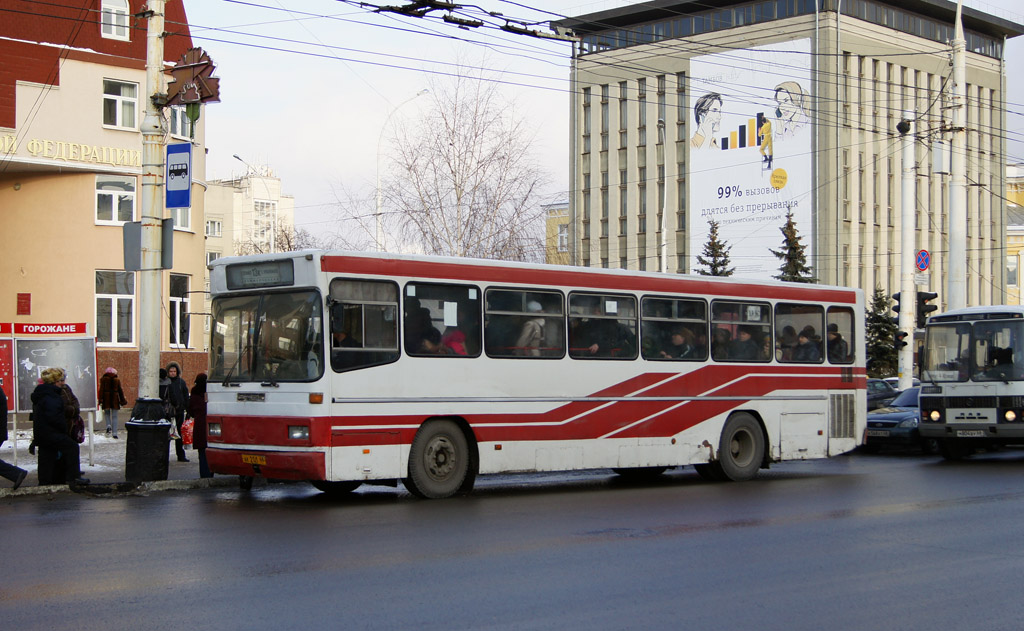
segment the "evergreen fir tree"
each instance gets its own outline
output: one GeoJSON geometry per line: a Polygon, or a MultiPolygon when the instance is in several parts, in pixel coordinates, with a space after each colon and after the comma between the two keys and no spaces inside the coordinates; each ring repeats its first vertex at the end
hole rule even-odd
{"type": "Polygon", "coordinates": [[[696,269],[697,273],[701,275],[727,277],[733,274],[734,268],[729,267],[729,253],[732,248],[720,240],[718,231],[719,223],[713,220],[709,220],[710,231],[708,240],[704,247],[703,256],[696,256],[697,263],[707,269],[696,269]]]}
{"type": "Polygon", "coordinates": [[[811,275],[811,270],[806,261],[805,246],[800,242],[801,238],[798,233],[791,209],[786,214],[787,222],[780,229],[784,237],[783,242],[783,249],[779,251],[770,250],[774,255],[783,261],[780,267],[780,274],[773,277],[779,280],[791,282],[808,283],[814,283],[818,280],[811,275]]]}
{"type": "Polygon", "coordinates": [[[874,291],[866,317],[866,340],[867,372],[869,377],[882,378],[896,375],[898,371],[898,355],[894,346],[897,326],[892,320],[891,310],[892,306],[890,297],[877,286],[874,291]]]}

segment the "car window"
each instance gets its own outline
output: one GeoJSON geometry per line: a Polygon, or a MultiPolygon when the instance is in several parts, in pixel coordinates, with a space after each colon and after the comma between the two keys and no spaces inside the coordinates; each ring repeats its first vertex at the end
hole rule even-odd
{"type": "Polygon", "coordinates": [[[894,399],[890,405],[894,407],[917,407],[920,388],[911,388],[902,392],[894,399]]]}

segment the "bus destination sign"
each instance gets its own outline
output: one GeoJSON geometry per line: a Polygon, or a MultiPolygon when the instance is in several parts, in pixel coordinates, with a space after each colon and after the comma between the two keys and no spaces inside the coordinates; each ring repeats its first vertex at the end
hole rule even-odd
{"type": "Polygon", "coordinates": [[[294,275],[293,262],[289,260],[261,262],[228,265],[226,269],[226,282],[228,290],[283,286],[288,286],[294,284],[294,275]]]}

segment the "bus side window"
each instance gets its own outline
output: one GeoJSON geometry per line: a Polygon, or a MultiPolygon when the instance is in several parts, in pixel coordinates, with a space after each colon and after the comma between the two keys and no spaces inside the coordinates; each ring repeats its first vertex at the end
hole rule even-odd
{"type": "MultiPolygon", "coordinates": [[[[822,363],[825,359],[825,342],[822,336],[824,319],[824,309],[822,305],[797,304],[793,303],[777,303],[775,307],[775,321],[776,333],[775,356],[777,361],[789,363],[822,363]]],[[[852,310],[849,316],[852,322],[852,310]]]]}
{"type": "Polygon", "coordinates": [[[828,309],[827,316],[826,354],[829,362],[835,364],[849,364],[854,362],[854,350],[850,341],[854,339],[854,317],[852,309],[845,307],[832,307],[828,309]]]}
{"type": "Polygon", "coordinates": [[[558,291],[489,289],[486,293],[485,336],[485,350],[488,356],[504,358],[559,358],[564,356],[565,351],[564,334],[565,326],[563,297],[558,291]]]}
{"type": "Polygon", "coordinates": [[[417,356],[475,357],[480,355],[481,341],[480,290],[474,286],[410,282],[405,286],[404,321],[406,354],[417,356]]]}
{"type": "Polygon", "coordinates": [[[398,287],[393,282],[338,278],[331,281],[329,289],[330,302],[330,359],[332,369],[338,372],[388,363],[398,359],[398,287]]]}

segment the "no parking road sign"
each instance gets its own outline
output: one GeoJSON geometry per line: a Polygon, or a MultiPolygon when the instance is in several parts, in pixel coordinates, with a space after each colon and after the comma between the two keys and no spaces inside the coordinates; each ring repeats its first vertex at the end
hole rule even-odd
{"type": "Polygon", "coordinates": [[[189,208],[191,204],[191,167],[192,147],[191,143],[168,144],[167,151],[165,183],[166,191],[166,208],[189,208]]]}
{"type": "Polygon", "coordinates": [[[916,266],[918,270],[922,272],[927,270],[930,264],[930,253],[926,250],[922,249],[917,252],[916,259],[916,266]]]}

